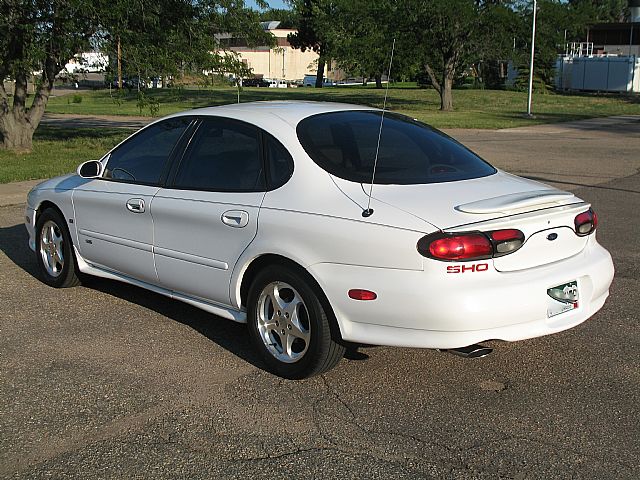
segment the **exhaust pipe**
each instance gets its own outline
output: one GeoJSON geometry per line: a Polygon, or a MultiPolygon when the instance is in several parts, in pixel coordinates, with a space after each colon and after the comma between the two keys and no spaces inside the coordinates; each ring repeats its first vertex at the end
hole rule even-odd
{"type": "Polygon", "coordinates": [[[451,349],[443,350],[456,355],[466,358],[481,358],[486,356],[490,354],[493,349],[488,347],[483,346],[478,344],[474,344],[469,346],[451,349]]]}

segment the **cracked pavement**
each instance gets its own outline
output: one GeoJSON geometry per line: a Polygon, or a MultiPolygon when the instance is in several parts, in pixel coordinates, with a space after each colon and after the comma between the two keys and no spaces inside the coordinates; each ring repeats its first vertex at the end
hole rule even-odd
{"type": "MultiPolygon", "coordinates": [[[[250,347],[245,327],[150,292],[112,281],[91,279],[78,289],[52,290],[37,279],[35,258],[27,248],[22,206],[0,207],[0,360],[0,478],[8,478],[334,478],[589,478],[636,478],[640,463],[640,360],[638,356],[640,299],[640,246],[637,223],[640,206],[640,174],[622,176],[594,186],[570,188],[593,204],[600,217],[598,238],[612,253],[617,269],[610,297],[602,311],[581,326],[560,334],[514,343],[489,342],[495,351],[487,358],[471,360],[431,350],[370,347],[359,349],[368,358],[342,361],[332,372],[304,381],[284,381],[265,372],[250,347]]],[[[623,149],[625,167],[640,167],[640,131],[618,143],[623,149]]],[[[611,133],[611,155],[603,161],[616,163],[616,135],[611,133]]],[[[579,158],[572,160],[578,172],[572,182],[582,182],[579,158]]]]}

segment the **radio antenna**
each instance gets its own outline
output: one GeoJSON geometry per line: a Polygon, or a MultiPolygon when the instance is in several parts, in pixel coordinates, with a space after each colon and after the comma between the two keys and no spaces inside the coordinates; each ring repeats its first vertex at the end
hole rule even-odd
{"type": "Polygon", "coordinates": [[[388,71],[387,82],[384,99],[378,136],[373,168],[372,176],[368,198],[367,208],[362,212],[362,216],[366,218],[373,214],[373,209],[370,208],[372,192],[377,166],[381,136],[383,125],[390,81],[390,76],[394,53],[396,40],[394,37],[393,41],[388,71]]]}

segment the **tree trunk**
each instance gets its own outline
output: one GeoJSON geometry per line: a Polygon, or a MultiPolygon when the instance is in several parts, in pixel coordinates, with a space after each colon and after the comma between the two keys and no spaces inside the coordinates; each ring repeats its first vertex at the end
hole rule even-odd
{"type": "Polygon", "coordinates": [[[382,89],[382,83],[381,76],[380,74],[376,74],[375,77],[376,88],[378,89],[382,89]]]}
{"type": "Polygon", "coordinates": [[[318,65],[316,79],[315,87],[318,88],[322,88],[324,80],[325,61],[323,57],[321,55],[318,60],[318,65]]]}
{"type": "Polygon", "coordinates": [[[447,65],[447,67],[443,73],[440,82],[433,69],[426,63],[425,68],[434,88],[439,94],[441,102],[440,111],[453,111],[452,88],[453,82],[455,75],[455,69],[447,65]]]}
{"type": "Polygon", "coordinates": [[[15,114],[9,113],[9,114],[0,116],[0,149],[12,150],[17,153],[28,153],[32,148],[32,140],[34,129],[24,116],[19,116],[17,119],[15,114]]]}
{"type": "Polygon", "coordinates": [[[15,78],[15,85],[13,99],[13,104],[10,108],[3,88],[1,89],[2,97],[2,107],[0,111],[0,149],[12,150],[16,152],[23,153],[31,151],[33,144],[32,137],[44,113],[53,85],[49,79],[54,77],[56,73],[51,73],[57,67],[52,59],[48,58],[45,63],[45,71],[31,106],[27,108],[26,104],[27,96],[27,78],[25,74],[17,74],[15,78]]]}
{"type": "Polygon", "coordinates": [[[452,111],[453,109],[452,89],[453,81],[452,77],[446,76],[443,82],[443,87],[440,92],[441,104],[440,111],[452,111]]]}

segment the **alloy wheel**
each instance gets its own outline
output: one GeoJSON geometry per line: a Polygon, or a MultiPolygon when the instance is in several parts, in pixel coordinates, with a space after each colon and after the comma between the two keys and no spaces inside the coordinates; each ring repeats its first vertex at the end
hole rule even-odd
{"type": "Polygon", "coordinates": [[[52,277],[57,278],[62,272],[64,267],[63,240],[62,232],[59,227],[55,222],[49,220],[44,223],[41,232],[39,249],[43,264],[48,274],[52,277]]]}
{"type": "Polygon", "coordinates": [[[280,281],[276,281],[268,284],[263,288],[258,298],[257,313],[257,324],[259,335],[270,354],[278,360],[285,363],[295,363],[305,355],[309,347],[311,333],[308,310],[301,296],[291,285],[280,281]]]}

